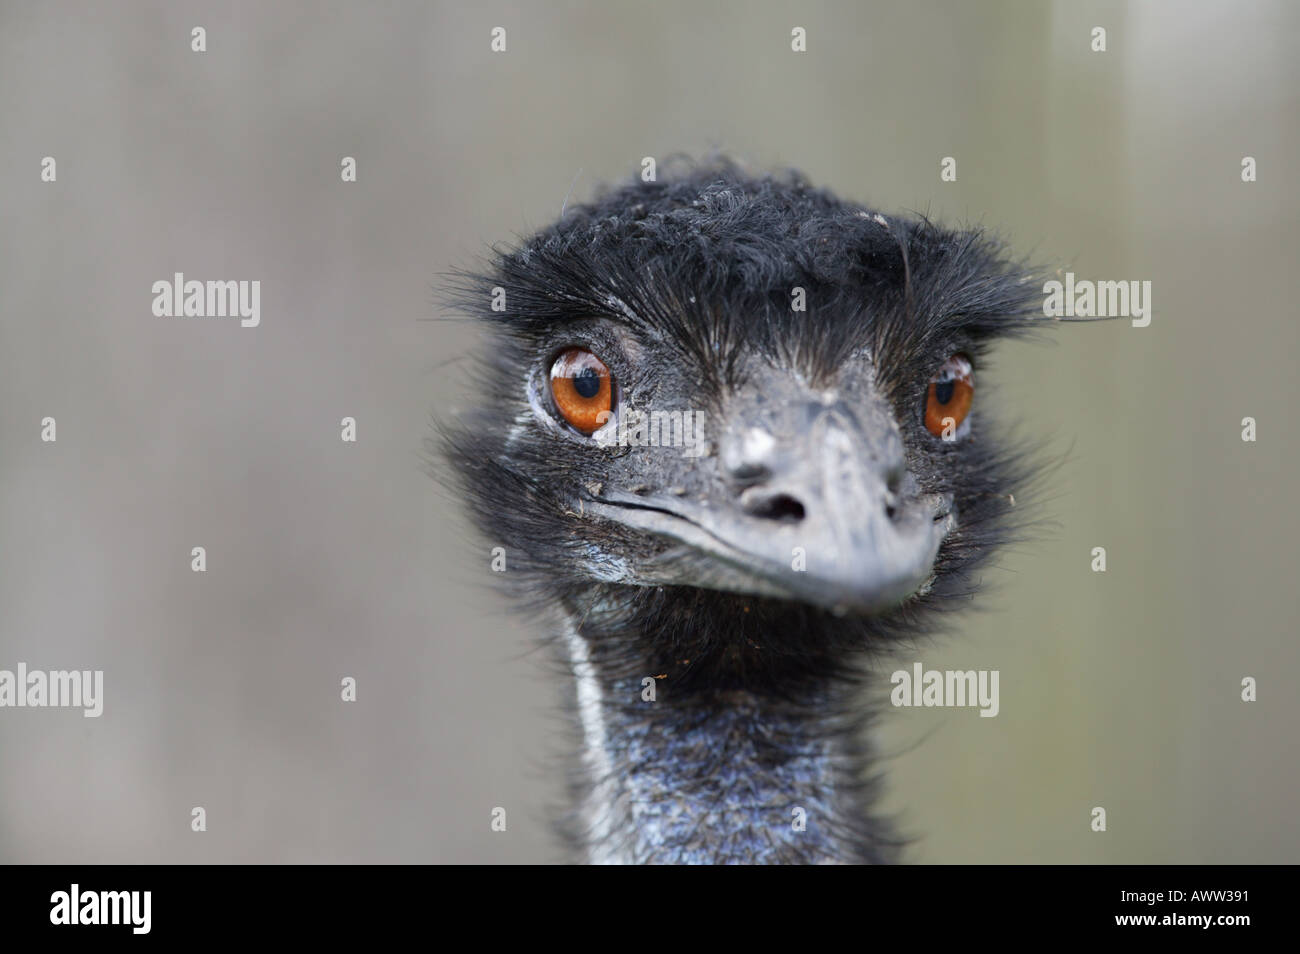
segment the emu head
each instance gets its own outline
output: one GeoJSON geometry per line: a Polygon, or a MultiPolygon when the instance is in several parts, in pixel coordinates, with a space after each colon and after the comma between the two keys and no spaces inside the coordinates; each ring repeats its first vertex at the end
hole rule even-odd
{"type": "Polygon", "coordinates": [[[500,251],[488,269],[461,282],[456,301],[492,326],[492,348],[471,384],[472,405],[444,443],[489,540],[507,550],[507,574],[523,596],[560,601],[579,614],[595,595],[656,622],[670,643],[701,613],[717,622],[710,636],[662,653],[698,676],[707,660],[758,679],[789,674],[791,657],[830,659],[839,649],[926,627],[929,613],[971,590],[972,571],[1007,533],[1006,519],[1025,473],[988,414],[980,373],[993,340],[1025,331],[1041,301],[1036,284],[981,232],[947,232],[926,221],[889,218],[811,187],[798,176],[752,178],[725,164],[612,190],[512,249],[500,251]]]}

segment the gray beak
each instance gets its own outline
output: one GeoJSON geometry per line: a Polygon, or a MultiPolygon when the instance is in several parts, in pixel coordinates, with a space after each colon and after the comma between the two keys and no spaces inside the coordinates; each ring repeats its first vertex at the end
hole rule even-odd
{"type": "Polygon", "coordinates": [[[699,499],[609,492],[590,505],[598,514],[677,543],[651,565],[638,567],[638,575],[659,583],[703,586],[794,600],[841,613],[873,614],[896,606],[927,585],[940,544],[955,525],[951,495],[921,494],[905,465],[904,446],[891,413],[881,402],[853,410],[834,398],[805,392],[745,401],[745,410],[733,412],[716,446],[717,473],[711,490],[699,499]]]}

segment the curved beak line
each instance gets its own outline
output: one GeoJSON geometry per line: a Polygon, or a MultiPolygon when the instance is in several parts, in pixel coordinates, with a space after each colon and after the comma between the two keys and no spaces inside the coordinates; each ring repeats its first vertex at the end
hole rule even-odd
{"type": "Polygon", "coordinates": [[[693,500],[663,495],[643,496],[611,491],[584,503],[585,508],[607,519],[678,544],[637,569],[639,578],[655,584],[688,585],[744,592],[804,602],[838,613],[873,614],[895,607],[924,588],[930,579],[938,549],[956,524],[951,495],[921,494],[911,477],[888,473],[893,458],[832,425],[808,436],[778,476],[738,493],[726,493],[723,499],[693,500]]]}

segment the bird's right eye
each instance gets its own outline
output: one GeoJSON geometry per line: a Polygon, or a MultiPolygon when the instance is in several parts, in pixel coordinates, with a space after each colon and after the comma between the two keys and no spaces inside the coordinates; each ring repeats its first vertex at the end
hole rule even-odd
{"type": "Polygon", "coordinates": [[[550,374],[550,387],[555,406],[565,421],[580,433],[589,436],[606,423],[613,411],[613,395],[612,378],[608,367],[592,352],[579,348],[571,348],[561,353],[553,363],[550,374]]]}
{"type": "Polygon", "coordinates": [[[974,388],[971,363],[965,355],[955,354],[950,357],[933,376],[928,386],[925,413],[925,426],[932,435],[949,440],[962,435],[959,429],[969,414],[973,399],[974,388]]]}

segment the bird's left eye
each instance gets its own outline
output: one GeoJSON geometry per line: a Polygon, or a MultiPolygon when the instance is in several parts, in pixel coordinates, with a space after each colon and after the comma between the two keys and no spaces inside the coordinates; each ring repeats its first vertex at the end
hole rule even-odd
{"type": "Polygon", "coordinates": [[[579,348],[572,348],[562,352],[555,360],[550,371],[550,387],[556,408],[567,423],[588,437],[606,423],[612,413],[613,403],[612,377],[607,366],[592,352],[579,348]]]}
{"type": "Polygon", "coordinates": [[[969,414],[973,400],[973,383],[971,362],[963,355],[956,354],[948,358],[932,378],[928,386],[925,413],[925,425],[928,431],[935,436],[950,440],[961,435],[959,430],[969,414]]]}

